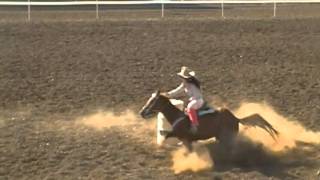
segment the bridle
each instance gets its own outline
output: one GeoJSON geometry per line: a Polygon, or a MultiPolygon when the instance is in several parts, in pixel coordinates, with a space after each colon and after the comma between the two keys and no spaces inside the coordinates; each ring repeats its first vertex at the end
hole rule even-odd
{"type": "MultiPolygon", "coordinates": [[[[152,101],[150,105],[149,103],[145,104],[148,106],[145,108],[144,107],[144,111],[148,114],[160,112],[163,109],[154,108],[155,104],[156,104],[160,97],[160,95],[158,94],[153,94],[151,98],[150,97],[149,101],[152,101]]],[[[172,124],[172,128],[174,128],[182,121],[186,118],[186,116],[182,116],[174,120],[172,124]]],[[[164,108],[166,108],[165,106],[164,108]]]]}
{"type": "Polygon", "coordinates": [[[155,113],[160,110],[156,109],[154,109],[154,106],[157,101],[158,101],[159,97],[159,95],[158,95],[156,96],[152,99],[151,98],[152,103],[150,104],[146,104],[148,105],[147,108],[146,108],[143,110],[149,113],[155,113]]]}

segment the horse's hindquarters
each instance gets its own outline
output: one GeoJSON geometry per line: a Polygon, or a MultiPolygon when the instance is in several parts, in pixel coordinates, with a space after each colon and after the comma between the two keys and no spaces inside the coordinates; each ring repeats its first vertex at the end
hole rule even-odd
{"type": "Polygon", "coordinates": [[[239,129],[239,120],[227,109],[221,109],[219,112],[219,113],[216,118],[218,119],[219,123],[219,132],[218,137],[219,141],[227,141],[227,142],[231,141],[238,135],[239,129]]]}

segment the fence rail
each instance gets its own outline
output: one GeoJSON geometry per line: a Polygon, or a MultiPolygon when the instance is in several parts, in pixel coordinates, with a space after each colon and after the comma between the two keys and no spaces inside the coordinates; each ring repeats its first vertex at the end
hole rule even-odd
{"type": "Polygon", "coordinates": [[[161,5],[161,17],[164,17],[164,5],[169,4],[183,4],[187,5],[198,4],[221,4],[221,16],[224,17],[224,4],[273,4],[274,8],[273,9],[273,16],[276,17],[276,12],[277,4],[284,3],[320,3],[320,0],[246,0],[223,0],[193,1],[195,0],[188,1],[166,0],[144,1],[101,1],[97,0],[89,1],[72,1],[50,2],[37,2],[29,0],[27,1],[20,1],[16,2],[10,1],[0,1],[0,6],[28,6],[28,19],[30,22],[31,16],[30,17],[31,10],[31,6],[61,6],[84,5],[96,5],[96,18],[99,18],[99,5],[153,5],[151,4],[161,5]]]}

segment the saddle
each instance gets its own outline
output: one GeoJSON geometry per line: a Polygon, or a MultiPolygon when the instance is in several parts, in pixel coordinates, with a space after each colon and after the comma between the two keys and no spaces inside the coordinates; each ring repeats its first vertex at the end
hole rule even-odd
{"type": "Polygon", "coordinates": [[[217,111],[215,110],[211,107],[205,102],[202,107],[197,110],[198,117],[208,114],[214,113],[217,111]]]}
{"type": "MultiPolygon", "coordinates": [[[[199,118],[200,117],[207,114],[215,113],[216,111],[216,110],[209,106],[207,102],[205,102],[202,107],[197,110],[197,114],[199,118]]],[[[186,114],[187,116],[187,113],[186,114]]]]}

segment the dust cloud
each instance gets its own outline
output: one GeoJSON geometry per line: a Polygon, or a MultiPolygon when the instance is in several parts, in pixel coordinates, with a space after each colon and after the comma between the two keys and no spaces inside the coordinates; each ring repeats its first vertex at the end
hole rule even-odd
{"type": "Polygon", "coordinates": [[[98,130],[102,130],[106,128],[109,128],[113,126],[121,126],[130,125],[138,123],[136,115],[132,112],[133,111],[127,110],[126,112],[119,114],[121,115],[116,115],[112,112],[108,112],[102,111],[101,110],[96,113],[86,116],[78,118],[76,121],[77,124],[81,124],[94,128],[98,130]]]}
{"type": "Polygon", "coordinates": [[[172,153],[172,158],[173,164],[172,168],[175,174],[177,174],[181,173],[185,171],[191,171],[196,172],[207,169],[213,167],[213,162],[210,157],[208,150],[203,148],[200,152],[195,151],[190,153],[184,148],[182,147],[172,153]]]}
{"type": "MultiPolygon", "coordinates": [[[[146,134],[149,134],[155,131],[156,127],[156,121],[155,119],[151,119],[147,121],[146,120],[142,120],[135,112],[131,110],[127,110],[123,112],[119,113],[115,113],[110,111],[104,111],[100,110],[95,113],[86,116],[80,117],[78,118],[74,121],[76,125],[84,126],[92,128],[95,130],[99,131],[103,131],[109,128],[114,127],[121,128],[127,135],[134,136],[140,138],[145,138],[146,134]],[[127,130],[130,129],[130,131],[127,130]]],[[[151,142],[156,144],[156,138],[155,136],[151,142]]]]}
{"type": "Polygon", "coordinates": [[[242,103],[239,109],[235,110],[235,114],[238,118],[242,118],[250,115],[256,113],[260,114],[263,118],[269,122],[279,133],[279,135],[276,141],[266,132],[259,128],[249,128],[240,126],[240,132],[251,139],[253,141],[262,143],[264,146],[273,151],[284,151],[296,147],[298,141],[307,143],[311,143],[316,144],[320,143],[320,132],[315,132],[308,130],[304,127],[297,121],[292,120],[285,117],[276,112],[271,106],[266,103],[242,103]]]}

